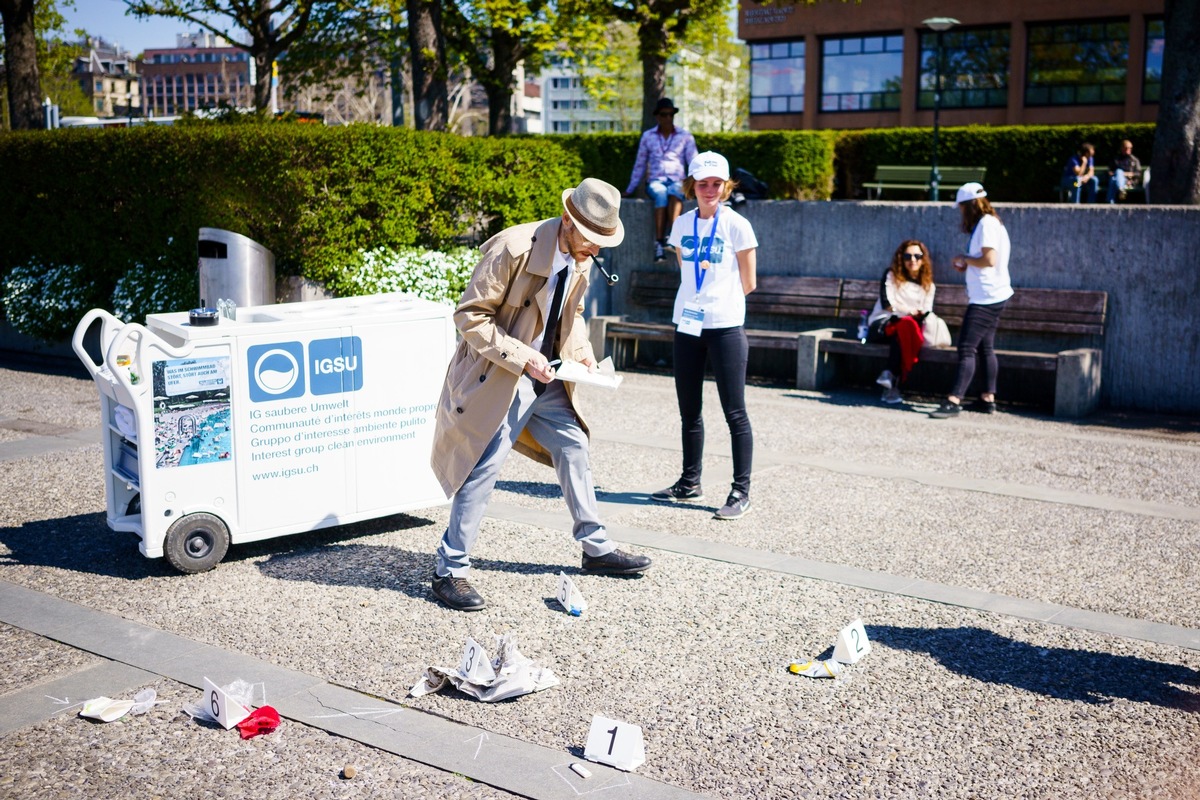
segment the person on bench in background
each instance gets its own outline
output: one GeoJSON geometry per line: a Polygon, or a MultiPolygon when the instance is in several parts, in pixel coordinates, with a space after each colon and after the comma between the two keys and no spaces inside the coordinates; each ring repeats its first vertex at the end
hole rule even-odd
{"type": "Polygon", "coordinates": [[[681,420],[683,470],[676,483],[650,496],[658,502],[696,502],[704,499],[700,484],[704,442],[702,403],[706,361],[710,361],[732,444],[733,483],[725,505],[715,512],[715,519],[736,520],[749,511],[753,435],[744,399],[749,347],[745,330],[746,296],[757,287],[756,257],[757,239],[749,221],[724,204],[735,187],[726,158],[716,152],[703,152],[692,159],[684,186],[685,196],[697,198],[698,207],[677,219],[670,234],[682,275],[672,315],[676,328],[673,341],[674,379],[681,420]]]}
{"type": "Polygon", "coordinates": [[[1107,189],[1107,202],[1112,204],[1119,200],[1124,201],[1128,190],[1141,188],[1142,178],[1142,166],[1139,159],[1133,153],[1133,146],[1131,141],[1125,139],[1121,144],[1120,152],[1114,159],[1111,165],[1111,173],[1107,189]]]}
{"type": "Polygon", "coordinates": [[[961,401],[975,373],[977,354],[983,361],[985,387],[974,409],[987,413],[994,413],[998,365],[993,345],[998,322],[1008,299],[1014,294],[1009,277],[1010,240],[1007,231],[987,199],[984,187],[978,183],[968,183],[957,189],[956,200],[961,215],[962,231],[970,235],[967,253],[955,256],[952,263],[955,269],[965,273],[968,303],[959,336],[957,378],[947,400],[929,415],[937,420],[955,417],[961,412],[961,401]]]}
{"type": "Polygon", "coordinates": [[[919,352],[924,343],[923,327],[926,316],[932,312],[935,289],[932,277],[932,265],[927,248],[921,241],[909,239],[901,243],[894,253],[889,267],[881,280],[880,295],[869,318],[868,341],[889,344],[888,368],[883,371],[877,380],[878,384],[884,387],[883,402],[893,404],[902,402],[901,386],[919,359],[919,352]]]}
{"type": "Polygon", "coordinates": [[[630,181],[623,195],[631,197],[645,177],[647,192],[654,204],[655,234],[654,261],[664,260],[670,230],[681,212],[684,198],[683,184],[687,167],[698,153],[692,133],[675,126],[675,116],[678,112],[671,99],[664,97],[657,102],[654,114],[658,126],[646,130],[640,138],[638,150],[630,181]]]}
{"type": "Polygon", "coordinates": [[[1082,202],[1091,203],[1096,201],[1098,194],[1099,182],[1094,171],[1094,146],[1089,143],[1085,143],[1080,146],[1078,154],[1072,156],[1064,166],[1062,178],[1062,186],[1069,194],[1069,201],[1077,204],[1082,202]]]}

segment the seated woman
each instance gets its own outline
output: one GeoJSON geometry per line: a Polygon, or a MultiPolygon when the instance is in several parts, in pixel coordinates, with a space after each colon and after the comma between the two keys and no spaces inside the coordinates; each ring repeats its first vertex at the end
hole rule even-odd
{"type": "Polygon", "coordinates": [[[881,280],[880,296],[869,318],[868,341],[889,343],[890,347],[888,366],[876,381],[886,389],[882,401],[893,404],[902,402],[901,386],[918,360],[918,354],[924,343],[923,324],[926,315],[932,311],[935,289],[932,278],[932,264],[926,246],[918,240],[905,240],[895,251],[889,267],[881,280]]]}

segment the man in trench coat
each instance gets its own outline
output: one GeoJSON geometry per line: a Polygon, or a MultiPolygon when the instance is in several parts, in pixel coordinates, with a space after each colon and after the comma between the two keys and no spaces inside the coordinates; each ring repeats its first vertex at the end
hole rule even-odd
{"type": "Polygon", "coordinates": [[[565,358],[594,367],[595,361],[582,311],[592,260],[602,247],[617,246],[625,236],[619,216],[620,194],[615,187],[591,177],[562,195],[564,213],[559,217],[508,228],[484,243],[480,260],[453,316],[462,338],[450,363],[437,411],[432,466],[447,496],[453,495],[449,524],[438,547],[432,590],[435,596],[451,608],[472,612],[486,607],[485,599],[467,582],[471,551],[502,464],[512,449],[554,468],[574,521],[573,536],[583,547],[582,569],[596,574],[625,575],[648,570],[651,559],[619,551],[599,519],[589,460],[588,428],[572,404],[574,385],[556,380],[554,365],[565,358]],[[559,323],[547,331],[547,322],[556,319],[559,323]]]}

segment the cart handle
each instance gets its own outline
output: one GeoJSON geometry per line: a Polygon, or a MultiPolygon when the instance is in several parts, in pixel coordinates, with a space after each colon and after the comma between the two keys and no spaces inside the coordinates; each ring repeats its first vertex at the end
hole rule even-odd
{"type": "Polygon", "coordinates": [[[107,357],[108,347],[105,342],[110,343],[124,324],[120,319],[103,309],[95,308],[88,312],[76,326],[71,342],[73,350],[83,363],[93,379],[97,377],[103,367],[103,363],[97,364],[82,344],[87,332],[97,319],[102,320],[100,339],[101,345],[101,352],[107,357]]]}
{"type": "Polygon", "coordinates": [[[174,347],[140,324],[131,322],[123,325],[108,346],[105,357],[106,361],[114,363],[126,341],[136,334],[137,344],[136,350],[132,358],[142,378],[138,385],[132,384],[126,371],[121,369],[109,369],[114,379],[130,395],[143,395],[152,388],[153,379],[143,369],[143,346],[148,344],[174,358],[188,357],[192,350],[191,345],[180,348],[174,347]]]}

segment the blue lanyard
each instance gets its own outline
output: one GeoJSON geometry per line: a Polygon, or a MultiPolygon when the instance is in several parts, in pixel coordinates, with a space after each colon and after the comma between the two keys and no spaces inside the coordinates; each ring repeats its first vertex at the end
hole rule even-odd
{"type": "MultiPolygon", "coordinates": [[[[698,232],[699,211],[697,210],[693,218],[693,238],[696,243],[694,254],[694,269],[696,290],[699,295],[707,270],[700,269],[701,253],[701,242],[698,232]]],[[[710,260],[712,247],[719,217],[719,206],[714,215],[713,222],[705,252],[704,260],[710,260]]]]}

